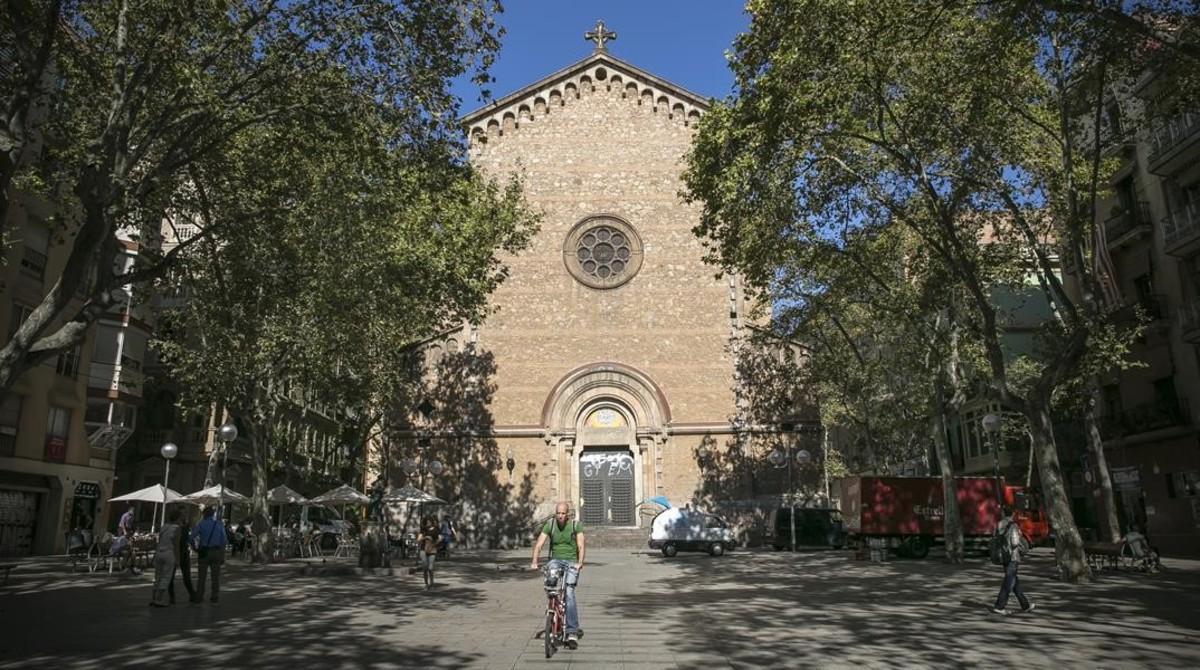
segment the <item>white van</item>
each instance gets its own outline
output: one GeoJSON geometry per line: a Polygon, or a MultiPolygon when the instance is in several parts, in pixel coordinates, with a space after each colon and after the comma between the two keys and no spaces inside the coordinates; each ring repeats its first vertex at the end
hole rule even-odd
{"type": "Polygon", "coordinates": [[[675,556],[678,551],[706,551],[715,556],[721,556],[725,551],[733,549],[736,545],[736,540],[733,532],[725,521],[717,516],[686,508],[671,508],[660,513],[652,520],[649,544],[650,549],[660,549],[665,557],[675,556]]]}

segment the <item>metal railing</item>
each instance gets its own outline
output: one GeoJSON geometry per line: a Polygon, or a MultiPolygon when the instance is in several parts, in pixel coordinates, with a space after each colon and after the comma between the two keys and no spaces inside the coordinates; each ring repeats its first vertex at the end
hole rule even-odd
{"type": "Polygon", "coordinates": [[[1105,437],[1129,436],[1170,427],[1187,425],[1191,422],[1186,399],[1180,398],[1173,400],[1159,400],[1132,406],[1115,415],[1108,415],[1101,417],[1101,429],[1105,437]]]}
{"type": "Polygon", "coordinates": [[[1151,139],[1152,149],[1149,156],[1149,162],[1153,163],[1158,160],[1169,151],[1193,135],[1200,131],[1200,113],[1189,110],[1170,118],[1164,123],[1151,131],[1151,139]]]}
{"type": "Polygon", "coordinates": [[[1139,226],[1152,224],[1152,220],[1148,203],[1140,200],[1132,209],[1115,211],[1104,223],[1107,242],[1111,246],[1123,236],[1139,226]]]}
{"type": "Polygon", "coordinates": [[[1187,206],[1172,212],[1161,220],[1161,226],[1165,246],[1169,247],[1196,235],[1200,230],[1200,213],[1194,203],[1189,203],[1187,206]]]}
{"type": "Polygon", "coordinates": [[[1150,321],[1158,321],[1167,318],[1167,299],[1165,295],[1157,294],[1152,294],[1137,297],[1121,306],[1113,315],[1113,321],[1118,322],[1127,322],[1132,321],[1136,318],[1141,317],[1150,321]]]}

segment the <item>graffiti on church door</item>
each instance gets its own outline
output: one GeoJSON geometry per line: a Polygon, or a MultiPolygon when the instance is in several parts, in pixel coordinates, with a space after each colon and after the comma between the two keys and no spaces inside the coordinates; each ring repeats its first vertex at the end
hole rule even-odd
{"type": "Polygon", "coordinates": [[[613,525],[618,526],[635,526],[634,503],[634,465],[632,455],[627,451],[586,451],[580,455],[580,486],[582,495],[581,518],[585,526],[613,525]]]}

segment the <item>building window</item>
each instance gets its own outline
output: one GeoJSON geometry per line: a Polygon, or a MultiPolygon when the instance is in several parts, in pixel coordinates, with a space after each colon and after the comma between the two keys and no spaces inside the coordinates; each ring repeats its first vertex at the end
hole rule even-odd
{"type": "Polygon", "coordinates": [[[85,413],[85,423],[96,424],[105,424],[109,423],[109,403],[104,401],[90,400],[85,413]]]}
{"type": "Polygon", "coordinates": [[[111,366],[117,362],[120,345],[120,327],[105,324],[101,324],[97,327],[93,341],[92,362],[111,366]]]}
{"type": "Polygon", "coordinates": [[[0,456],[13,456],[15,452],[16,437],[18,432],[22,403],[22,396],[14,394],[5,394],[0,405],[0,456]]]}
{"type": "Polygon", "coordinates": [[[1104,408],[1104,416],[1115,418],[1120,416],[1123,411],[1123,407],[1119,384],[1109,384],[1102,387],[1102,400],[1104,408]]]}
{"type": "Polygon", "coordinates": [[[114,425],[122,426],[131,429],[136,429],[137,407],[124,403],[118,402],[113,404],[112,418],[111,423],[114,425]]]}
{"type": "Polygon", "coordinates": [[[1172,498],[1183,497],[1195,497],[1200,490],[1200,471],[1194,470],[1172,473],[1167,476],[1168,492],[1168,497],[1172,498]]]}
{"type": "Polygon", "coordinates": [[[79,369],[80,355],[80,349],[77,344],[68,351],[60,353],[57,358],[56,369],[57,373],[62,376],[72,378],[76,377],[79,369]]]}
{"type": "Polygon", "coordinates": [[[66,458],[71,410],[67,408],[56,406],[50,406],[47,416],[47,427],[45,443],[45,460],[56,462],[65,462],[66,458]]]}
{"type": "Polygon", "coordinates": [[[43,279],[48,260],[49,242],[49,231],[41,224],[28,225],[24,232],[24,249],[20,264],[21,272],[26,275],[39,280],[43,279]]]}
{"type": "Polygon", "coordinates": [[[640,239],[630,224],[614,216],[602,215],[587,218],[576,225],[568,235],[563,247],[564,261],[570,274],[582,283],[590,287],[600,289],[615,288],[630,280],[642,266],[643,247],[640,239]]]}
{"type": "Polygon", "coordinates": [[[1153,383],[1155,409],[1173,419],[1178,419],[1180,406],[1175,384],[1174,375],[1156,379],[1153,383]]]}

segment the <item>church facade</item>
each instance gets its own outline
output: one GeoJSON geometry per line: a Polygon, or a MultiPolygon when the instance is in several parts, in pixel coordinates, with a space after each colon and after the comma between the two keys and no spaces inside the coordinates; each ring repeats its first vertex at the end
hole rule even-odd
{"type": "MultiPolygon", "coordinates": [[[[511,275],[493,297],[493,310],[484,322],[447,333],[426,343],[426,365],[464,352],[489,359],[486,400],[485,421],[456,425],[453,407],[433,411],[448,419],[424,432],[426,452],[453,454],[439,443],[494,454],[472,478],[484,477],[523,501],[529,521],[548,516],[555,501],[569,500],[586,526],[648,526],[649,516],[638,511],[641,501],[663,495],[676,506],[693,501],[701,487],[704,449],[724,446],[732,436],[736,407],[734,344],[743,325],[743,292],[738,280],[703,262],[704,248],[693,232],[701,210],[681,200],[683,160],[707,102],[699,96],[610,55],[600,40],[593,54],[463,117],[473,165],[498,182],[519,176],[528,204],[541,215],[540,229],[526,250],[504,259],[511,275]]],[[[463,516],[480,507],[470,498],[490,495],[477,480],[449,489],[447,481],[423,480],[424,485],[461,505],[463,516]]],[[[446,456],[447,475],[458,469],[455,460],[480,456],[446,456]]],[[[422,433],[419,425],[404,434],[409,438],[422,433]]]]}

